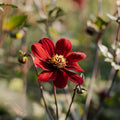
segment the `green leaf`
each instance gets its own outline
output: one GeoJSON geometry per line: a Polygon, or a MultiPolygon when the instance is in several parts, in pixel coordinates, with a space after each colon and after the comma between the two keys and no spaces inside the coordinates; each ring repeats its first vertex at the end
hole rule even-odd
{"type": "Polygon", "coordinates": [[[11,5],[12,8],[19,8],[15,5],[11,5]]]}
{"type": "Polygon", "coordinates": [[[4,23],[3,30],[8,31],[14,30],[14,29],[18,28],[23,25],[27,18],[27,16],[25,15],[15,15],[17,16],[12,16],[9,20],[4,23]]]}
{"type": "Polygon", "coordinates": [[[52,17],[57,18],[64,15],[64,12],[61,8],[57,7],[53,9],[49,12],[48,16],[51,18],[54,18],[52,17]]]}
{"type": "Polygon", "coordinates": [[[105,22],[102,18],[98,16],[96,19],[95,23],[99,29],[104,29],[107,24],[107,22],[105,22]]]}
{"type": "Polygon", "coordinates": [[[43,19],[41,20],[36,21],[39,23],[47,23],[47,19],[43,19]]]}
{"type": "Polygon", "coordinates": [[[18,8],[16,5],[10,4],[1,3],[0,6],[11,6],[13,8],[18,8]]]}
{"type": "Polygon", "coordinates": [[[56,18],[60,17],[64,15],[64,11],[60,8],[58,8],[56,16],[56,18]]]}

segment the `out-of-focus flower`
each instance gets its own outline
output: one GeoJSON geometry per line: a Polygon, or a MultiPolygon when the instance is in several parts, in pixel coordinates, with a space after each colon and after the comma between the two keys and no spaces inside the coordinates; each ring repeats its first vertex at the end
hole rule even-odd
{"type": "Polygon", "coordinates": [[[87,21],[86,31],[89,35],[93,36],[91,35],[95,35],[102,32],[104,30],[105,30],[106,27],[108,23],[105,21],[100,17],[99,16],[97,17],[92,16],[92,19],[87,21]]]}
{"type": "Polygon", "coordinates": [[[80,6],[82,6],[84,1],[85,0],[73,0],[80,6]]]}
{"type": "Polygon", "coordinates": [[[26,56],[20,56],[18,59],[19,62],[23,64],[27,63],[28,59],[26,56]]]}
{"type": "Polygon", "coordinates": [[[28,61],[28,53],[22,52],[24,51],[19,50],[19,54],[18,61],[23,64],[27,63],[28,61]]]}
{"type": "Polygon", "coordinates": [[[64,38],[61,39],[57,41],[56,45],[54,47],[54,43],[51,40],[47,38],[42,38],[38,43],[34,43],[31,47],[33,53],[35,57],[34,60],[34,64],[40,68],[44,70],[44,71],[39,74],[38,78],[40,82],[44,82],[53,81],[54,85],[58,88],[63,88],[67,85],[68,79],[73,82],[79,85],[83,84],[83,79],[77,74],[70,71],[68,70],[71,70],[83,72],[82,68],[79,66],[77,62],[85,58],[86,56],[84,53],[80,52],[70,52],[72,48],[72,45],[70,41],[64,38]]]}
{"type": "Polygon", "coordinates": [[[109,96],[105,91],[101,90],[103,91],[98,92],[99,97],[100,101],[104,99],[105,98],[110,98],[110,94],[109,96]]]}

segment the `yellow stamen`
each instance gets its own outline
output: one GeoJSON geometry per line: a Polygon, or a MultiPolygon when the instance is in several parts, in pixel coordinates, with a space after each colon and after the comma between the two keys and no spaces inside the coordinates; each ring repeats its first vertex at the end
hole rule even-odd
{"type": "Polygon", "coordinates": [[[66,60],[63,55],[60,55],[56,54],[56,55],[52,57],[49,61],[49,63],[53,65],[53,67],[58,68],[64,68],[66,65],[66,60]]]}

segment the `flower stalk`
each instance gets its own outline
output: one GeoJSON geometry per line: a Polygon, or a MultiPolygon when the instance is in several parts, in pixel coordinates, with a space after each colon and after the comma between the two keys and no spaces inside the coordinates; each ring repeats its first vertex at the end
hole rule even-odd
{"type": "Polygon", "coordinates": [[[115,55],[114,57],[116,62],[117,62],[116,56],[116,52],[118,47],[119,38],[120,30],[120,23],[118,23],[118,28],[116,37],[115,46],[114,56],[115,55]]]}
{"type": "MultiPolygon", "coordinates": [[[[51,120],[54,120],[50,112],[46,103],[46,101],[43,94],[43,88],[40,82],[39,81],[38,79],[39,85],[39,86],[42,98],[47,112],[51,120]]],[[[39,75],[38,72],[37,67],[34,63],[34,59],[32,55],[30,54],[27,55],[30,56],[32,60],[34,66],[37,76],[39,75]]]]}
{"type": "Polygon", "coordinates": [[[6,35],[7,34],[3,32],[0,37],[0,48],[1,48],[6,35]]]}
{"type": "Polygon", "coordinates": [[[53,85],[54,96],[56,108],[56,114],[57,120],[59,120],[58,109],[57,101],[56,94],[56,88],[54,84],[53,85]]]}
{"type": "Polygon", "coordinates": [[[73,103],[76,93],[77,87],[78,86],[77,84],[74,90],[71,102],[67,113],[66,116],[65,120],[67,120],[68,117],[71,109],[71,107],[73,103]]]}

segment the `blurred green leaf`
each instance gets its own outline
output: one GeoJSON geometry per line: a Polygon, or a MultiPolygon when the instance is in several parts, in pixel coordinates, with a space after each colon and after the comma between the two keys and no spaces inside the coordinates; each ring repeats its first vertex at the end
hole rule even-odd
{"type": "Polygon", "coordinates": [[[18,28],[23,25],[27,18],[27,16],[25,15],[14,15],[16,16],[12,16],[9,20],[4,23],[3,28],[4,31],[10,31],[15,29],[18,28]]]}
{"type": "Polygon", "coordinates": [[[96,19],[95,23],[99,29],[104,29],[106,27],[107,23],[108,22],[105,22],[102,18],[98,16],[96,19]]]}
{"type": "Polygon", "coordinates": [[[46,23],[47,21],[47,19],[41,19],[43,20],[39,20],[36,22],[41,23],[46,23]]]}
{"type": "Polygon", "coordinates": [[[0,6],[11,6],[13,8],[18,8],[16,5],[10,4],[1,3],[0,6]]]}
{"type": "Polygon", "coordinates": [[[49,12],[48,16],[51,18],[53,18],[58,19],[56,18],[60,17],[64,15],[64,12],[61,8],[57,7],[53,9],[49,12]]]}
{"type": "Polygon", "coordinates": [[[22,79],[18,78],[13,78],[10,82],[9,84],[9,88],[12,90],[20,92],[21,90],[22,92],[23,84],[22,79]]]}
{"type": "Polygon", "coordinates": [[[60,17],[64,15],[64,11],[62,9],[58,7],[55,8],[49,11],[48,16],[48,18],[46,19],[39,20],[36,22],[41,23],[45,23],[43,24],[48,23],[50,24],[60,17]]]}

